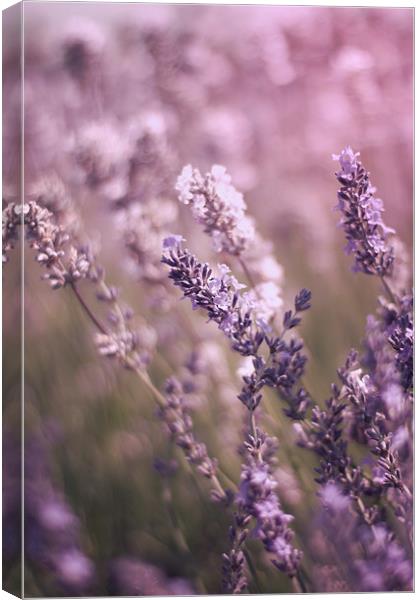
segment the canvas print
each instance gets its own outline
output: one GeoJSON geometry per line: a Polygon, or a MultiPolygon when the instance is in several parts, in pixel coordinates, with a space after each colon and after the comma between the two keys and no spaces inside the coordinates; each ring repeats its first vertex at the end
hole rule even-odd
{"type": "Polygon", "coordinates": [[[380,592],[413,590],[413,8],[68,2],[18,3],[3,12],[3,588],[20,597],[47,597],[380,592]]]}

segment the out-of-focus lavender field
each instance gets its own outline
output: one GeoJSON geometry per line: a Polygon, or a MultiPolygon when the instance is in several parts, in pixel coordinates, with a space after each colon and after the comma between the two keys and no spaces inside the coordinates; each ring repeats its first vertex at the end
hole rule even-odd
{"type": "MultiPolygon", "coordinates": [[[[409,9],[60,3],[39,2],[24,4],[24,210],[28,242],[24,253],[25,301],[25,594],[29,596],[88,595],[176,595],[247,591],[251,593],[412,590],[410,529],[411,449],[411,393],[402,373],[399,339],[388,347],[367,317],[373,314],[388,325],[399,317],[409,289],[412,240],[413,12],[409,9]],[[283,412],[296,399],[280,374],[274,384],[265,374],[263,396],[251,410],[246,377],[262,368],[253,350],[231,350],[233,324],[225,321],[238,279],[255,302],[266,301],[254,325],[271,338],[289,325],[283,317],[301,288],[312,290],[311,309],[303,308],[298,331],[308,360],[303,378],[308,402],[304,412],[283,412]],[[382,278],[392,289],[388,299],[379,276],[351,272],[355,258],[344,253],[346,229],[338,227],[337,192],[357,168],[331,159],[349,145],[358,153],[385,208],[383,219],[399,236],[394,244],[399,280],[384,268],[382,278]],[[228,265],[232,272],[221,277],[213,313],[190,286],[197,310],[193,310],[173,266],[160,262],[165,238],[167,258],[186,247],[203,263],[228,265]],[[203,209],[206,193],[228,198],[240,218],[244,209],[257,233],[249,248],[230,251],[221,230],[203,209]],[[314,426],[313,402],[323,408],[335,381],[346,406],[336,411],[333,424],[314,426]],[[355,366],[348,366],[349,379],[336,377],[352,347],[361,352],[364,380],[355,366]],[[389,468],[389,455],[404,463],[394,480],[386,479],[389,468]],[[328,430],[328,444],[318,448],[320,432],[328,430]],[[338,460],[340,435],[349,442],[338,460]],[[278,439],[279,448],[264,439],[264,432],[278,439]],[[395,351],[399,361],[386,383],[395,351]],[[368,408],[359,407],[354,398],[365,398],[368,408]],[[301,441],[305,426],[311,440],[301,441]],[[341,167],[344,183],[334,177],[341,167]],[[360,386],[352,391],[357,371],[360,386]]],[[[15,411],[19,388],[18,289],[20,281],[18,244],[4,266],[4,447],[14,449],[15,411]]],[[[18,199],[19,126],[18,39],[4,50],[3,206],[18,199]]],[[[16,464],[8,461],[5,468],[5,586],[15,590],[19,580],[16,464]]],[[[290,348],[268,347],[274,363],[278,367],[290,348]]],[[[197,267],[191,285],[209,284],[197,267]]],[[[373,223],[381,228],[380,207],[373,223]]]]}

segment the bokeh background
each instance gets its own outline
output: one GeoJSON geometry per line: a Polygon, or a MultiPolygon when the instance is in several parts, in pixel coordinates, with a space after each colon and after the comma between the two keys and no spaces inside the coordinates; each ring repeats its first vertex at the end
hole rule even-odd
{"type": "MultiPolygon", "coordinates": [[[[84,237],[97,245],[109,281],[120,287],[122,297],[157,330],[157,359],[152,361],[151,372],[158,385],[195,348],[201,348],[210,373],[210,385],[197,395],[194,416],[197,432],[233,479],[238,480],[240,460],[236,451],[241,438],[238,363],[221,336],[183,302],[156,310],[156,295],[167,287],[150,286],[128,255],[122,239],[118,200],[127,192],[127,171],[133,139],[138,140],[139,176],[130,189],[133,202],[156,202],[154,210],[174,233],[181,233],[202,257],[217,262],[204,235],[178,200],[173,187],[181,168],[188,162],[206,172],[214,163],[226,166],[264,237],[273,241],[275,255],[284,268],[283,287],[286,304],[302,286],[312,289],[314,304],[301,329],[309,357],[308,383],[322,404],[350,347],[360,347],[367,315],[374,310],[378,291],[376,282],[350,271],[351,260],[343,254],[343,234],[337,227],[335,165],[330,156],[349,144],[359,152],[386,207],[385,222],[397,231],[410,256],[412,246],[413,134],[413,12],[409,9],[60,3],[37,2],[24,4],[25,82],[25,191],[30,195],[51,180],[64,188],[81,215],[84,237]]],[[[25,252],[25,407],[27,535],[25,573],[25,595],[198,593],[220,591],[221,554],[228,546],[229,515],[209,501],[205,484],[178,470],[172,478],[163,478],[154,467],[155,459],[179,460],[156,417],[152,398],[131,375],[97,356],[90,325],[68,290],[50,291],[29,251],[25,252]],[[178,528],[187,542],[180,543],[178,528]]],[[[297,543],[310,555],[304,535],[317,510],[311,458],[295,447],[293,433],[274,398],[266,398],[271,415],[266,426],[281,439],[279,462],[280,497],[285,508],[294,514],[297,543]]],[[[4,423],[11,431],[4,443],[13,447],[14,410],[19,388],[18,294],[20,261],[17,251],[4,270],[4,423]]],[[[19,142],[18,47],[9,42],[4,53],[4,104],[3,177],[5,198],[16,193],[19,142]]],[[[252,591],[277,592],[291,590],[288,578],[269,569],[256,548],[259,583],[252,591]]],[[[7,588],[18,585],[19,561],[11,526],[3,579],[7,588]]],[[[11,462],[6,467],[6,517],[17,524],[16,480],[11,462]]]]}

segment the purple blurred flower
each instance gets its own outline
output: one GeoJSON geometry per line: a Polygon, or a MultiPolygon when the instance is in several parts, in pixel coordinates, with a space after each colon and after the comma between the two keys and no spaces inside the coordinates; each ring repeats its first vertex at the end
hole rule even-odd
{"type": "Polygon", "coordinates": [[[53,558],[58,580],[67,590],[77,592],[86,588],[91,583],[94,573],[94,569],[92,561],[85,556],[81,551],[76,548],[71,548],[58,553],[53,558]]]}
{"type": "Polygon", "coordinates": [[[53,482],[48,462],[48,446],[38,438],[26,439],[25,458],[25,558],[47,575],[53,575],[54,579],[61,589],[70,594],[77,595],[82,595],[90,589],[94,579],[95,571],[94,564],[83,550],[80,531],[80,521],[53,482]]]}
{"type": "Polygon", "coordinates": [[[407,558],[403,549],[395,540],[392,534],[383,526],[376,526],[370,529],[364,529],[359,537],[365,554],[363,558],[356,561],[355,565],[360,578],[360,590],[365,592],[380,591],[412,591],[413,581],[412,563],[407,558]]]}
{"type": "Polygon", "coordinates": [[[151,596],[194,595],[195,591],[191,583],[184,579],[178,578],[170,578],[160,569],[156,566],[130,556],[121,556],[111,561],[109,568],[109,585],[112,595],[131,596],[151,596]]]}

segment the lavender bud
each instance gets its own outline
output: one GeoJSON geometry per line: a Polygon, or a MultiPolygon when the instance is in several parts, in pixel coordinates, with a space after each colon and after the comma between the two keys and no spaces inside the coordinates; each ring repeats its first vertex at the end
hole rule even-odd
{"type": "Polygon", "coordinates": [[[302,312],[308,310],[311,306],[311,299],[312,295],[310,290],[304,288],[295,296],[295,308],[296,312],[302,312]]]}

